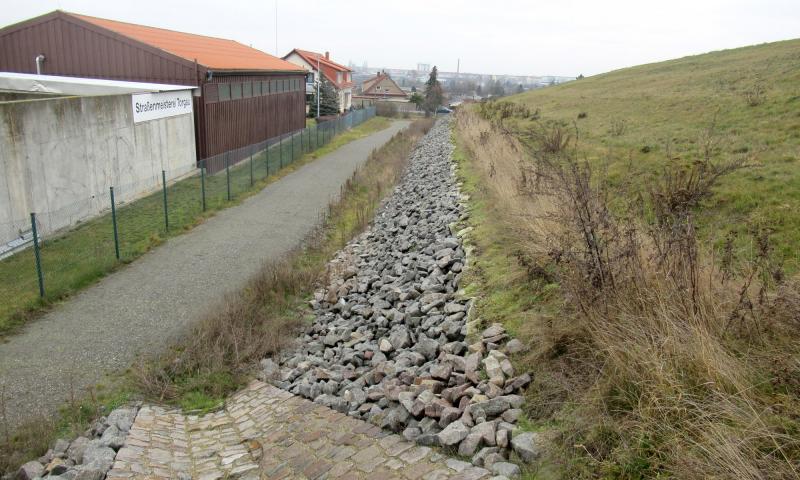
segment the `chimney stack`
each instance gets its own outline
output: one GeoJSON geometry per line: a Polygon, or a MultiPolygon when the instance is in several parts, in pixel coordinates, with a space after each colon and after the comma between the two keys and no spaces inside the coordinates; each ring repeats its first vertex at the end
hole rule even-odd
{"type": "Polygon", "coordinates": [[[328,51],[326,51],[325,53],[325,57],[328,61],[330,58],[330,56],[328,51]]]}

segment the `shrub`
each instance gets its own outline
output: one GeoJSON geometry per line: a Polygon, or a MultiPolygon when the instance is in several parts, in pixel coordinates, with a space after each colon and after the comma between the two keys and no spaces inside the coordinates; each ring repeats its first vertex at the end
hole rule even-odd
{"type": "Polygon", "coordinates": [[[760,105],[766,100],[766,91],[764,85],[761,83],[756,83],[749,87],[744,90],[743,95],[748,106],[753,107],[760,105]]]}

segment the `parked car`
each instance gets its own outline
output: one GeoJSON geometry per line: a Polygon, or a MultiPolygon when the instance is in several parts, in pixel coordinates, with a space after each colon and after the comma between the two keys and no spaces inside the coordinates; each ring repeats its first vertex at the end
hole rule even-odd
{"type": "Polygon", "coordinates": [[[440,107],[436,110],[437,115],[438,114],[448,114],[452,113],[452,110],[446,107],[442,107],[444,106],[440,107]]]}

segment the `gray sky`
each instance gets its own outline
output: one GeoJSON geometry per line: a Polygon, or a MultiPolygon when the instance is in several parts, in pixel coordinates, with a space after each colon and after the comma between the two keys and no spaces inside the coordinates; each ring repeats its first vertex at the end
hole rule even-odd
{"type": "MultiPolygon", "coordinates": [[[[282,56],[294,47],[331,52],[332,58],[342,64],[367,62],[372,67],[414,68],[418,62],[437,65],[441,70],[454,71],[459,57],[462,72],[507,74],[560,75],[594,74],[624,67],[709,51],[800,37],[800,0],[547,0],[538,2],[511,0],[477,1],[407,0],[394,1],[344,0],[277,0],[278,24],[277,52],[282,56]]],[[[43,0],[0,0],[0,25],[10,24],[57,9],[153,26],[233,39],[276,54],[275,23],[276,0],[43,0]]]]}

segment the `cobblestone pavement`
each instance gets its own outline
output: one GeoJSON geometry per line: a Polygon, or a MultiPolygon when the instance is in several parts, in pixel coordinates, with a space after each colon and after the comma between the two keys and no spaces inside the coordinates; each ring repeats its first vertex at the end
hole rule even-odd
{"type": "Polygon", "coordinates": [[[185,415],[177,411],[147,405],[140,410],[125,444],[118,453],[112,470],[107,475],[110,480],[136,478],[159,479],[296,479],[381,479],[434,480],[455,479],[474,480],[491,477],[489,471],[404,440],[401,436],[385,432],[373,425],[350,417],[259,381],[253,381],[249,386],[232,397],[223,410],[202,416],[185,415]]]}

